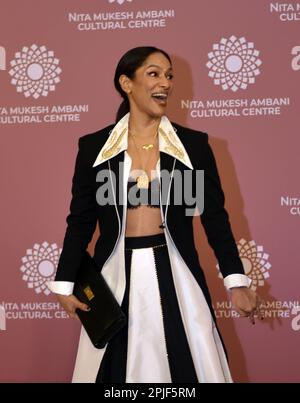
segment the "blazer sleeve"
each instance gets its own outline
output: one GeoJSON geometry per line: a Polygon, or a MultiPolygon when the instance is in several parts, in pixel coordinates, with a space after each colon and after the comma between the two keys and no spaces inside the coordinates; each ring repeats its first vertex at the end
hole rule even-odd
{"type": "Polygon", "coordinates": [[[72,181],[72,197],[70,205],[70,212],[66,219],[67,224],[62,251],[59,261],[56,274],[55,281],[74,282],[85,250],[91,240],[95,230],[97,221],[97,207],[95,195],[95,190],[93,181],[92,170],[87,163],[85,156],[85,149],[84,138],[79,138],[78,145],[78,151],[75,164],[75,169],[72,181]]]}
{"type": "Polygon", "coordinates": [[[228,214],[224,206],[225,200],[224,193],[221,184],[214,155],[212,150],[208,142],[208,136],[205,132],[204,147],[204,209],[201,215],[201,221],[210,244],[218,261],[221,273],[225,279],[225,285],[228,289],[234,286],[248,286],[250,282],[248,278],[244,275],[244,269],[238,251],[234,237],[232,232],[228,214]],[[227,276],[227,285],[226,283],[227,276]]]}

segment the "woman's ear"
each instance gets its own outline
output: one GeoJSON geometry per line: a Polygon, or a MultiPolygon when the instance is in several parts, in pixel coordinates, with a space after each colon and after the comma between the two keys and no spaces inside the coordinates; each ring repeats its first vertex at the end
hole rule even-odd
{"type": "Polygon", "coordinates": [[[119,82],[122,89],[126,94],[130,94],[132,90],[131,89],[131,80],[124,74],[119,77],[119,82]]]}

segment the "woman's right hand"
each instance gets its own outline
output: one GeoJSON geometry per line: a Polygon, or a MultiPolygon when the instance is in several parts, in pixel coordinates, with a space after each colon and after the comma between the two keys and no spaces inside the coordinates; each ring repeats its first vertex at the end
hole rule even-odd
{"type": "Polygon", "coordinates": [[[77,308],[84,311],[89,311],[90,309],[87,305],[81,302],[73,295],[65,296],[67,295],[56,294],[56,297],[59,302],[63,308],[71,318],[75,319],[76,317],[78,320],[78,316],[75,312],[77,308]]]}

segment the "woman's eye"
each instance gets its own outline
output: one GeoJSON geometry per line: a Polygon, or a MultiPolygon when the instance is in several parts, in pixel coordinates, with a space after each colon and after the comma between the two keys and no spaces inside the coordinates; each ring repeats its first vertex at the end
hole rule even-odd
{"type": "MultiPolygon", "coordinates": [[[[149,74],[148,72],[149,76],[154,77],[158,77],[159,75],[158,73],[153,71],[154,72],[149,72],[149,74]]],[[[166,76],[168,80],[172,80],[174,76],[173,74],[169,74],[166,76]]]]}

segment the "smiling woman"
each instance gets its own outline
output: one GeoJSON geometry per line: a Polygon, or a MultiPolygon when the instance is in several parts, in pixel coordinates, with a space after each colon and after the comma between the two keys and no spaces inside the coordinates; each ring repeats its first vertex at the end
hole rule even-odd
{"type": "Polygon", "coordinates": [[[167,99],[171,94],[173,87],[173,72],[171,60],[168,54],[155,48],[147,47],[149,48],[139,48],[134,52],[127,52],[121,59],[117,67],[114,80],[116,88],[124,100],[120,107],[116,120],[119,121],[127,112],[141,110],[154,116],[161,116],[167,105],[167,99]],[[160,106],[155,108],[155,104],[160,106]]]}
{"type": "Polygon", "coordinates": [[[70,213],[67,219],[68,225],[55,279],[49,286],[70,316],[76,317],[75,309],[88,311],[88,307],[72,295],[74,283],[81,261],[98,221],[101,234],[95,246],[94,260],[127,317],[127,325],[112,338],[103,349],[96,350],[83,327],[81,334],[73,378],[73,382],[125,383],[177,383],[232,382],[224,347],[218,330],[209,292],[194,243],[193,226],[193,215],[200,206],[196,203],[191,207],[181,189],[195,189],[199,183],[198,173],[204,171],[204,209],[200,219],[217,258],[226,289],[231,290],[232,301],[238,312],[254,321],[253,313],[259,314],[259,301],[257,295],[248,288],[250,282],[243,269],[224,204],[224,197],[215,161],[206,133],[192,130],[170,122],[165,114],[168,101],[173,89],[173,69],[171,59],[166,52],[154,47],[138,47],[127,52],[118,63],[115,74],[114,83],[123,100],[118,112],[116,124],[80,138],[73,182],[70,213]],[[105,175],[108,194],[113,195],[104,201],[104,195],[97,198],[97,183],[105,175]]]}

